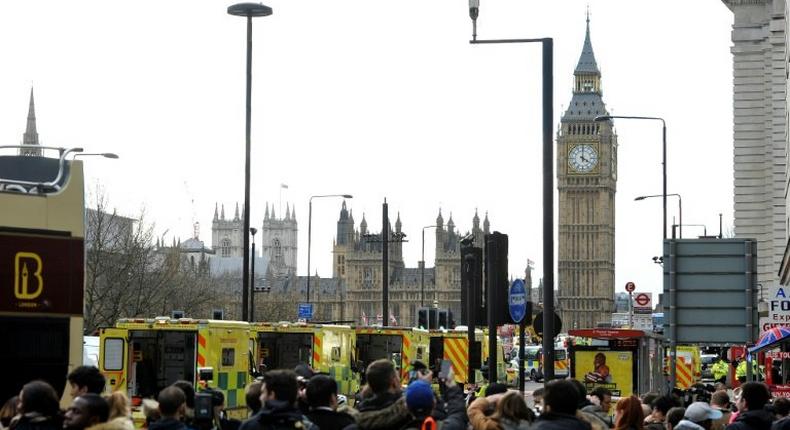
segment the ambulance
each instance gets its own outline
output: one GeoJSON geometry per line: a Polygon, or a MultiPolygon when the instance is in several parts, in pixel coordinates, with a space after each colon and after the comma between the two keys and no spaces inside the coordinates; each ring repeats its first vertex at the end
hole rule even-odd
{"type": "Polygon", "coordinates": [[[251,378],[249,358],[249,324],[245,322],[161,317],[151,318],[120,319],[113,328],[100,329],[99,369],[106,378],[108,391],[124,391],[132,401],[134,422],[139,428],[144,421],[140,406],[143,398],[156,398],[160,391],[179,380],[189,381],[196,387],[211,388],[221,390],[225,397],[225,407],[230,417],[240,419],[247,418],[244,390],[251,378]]]}
{"type": "MultiPolygon", "coordinates": [[[[675,387],[681,389],[688,389],[693,385],[701,381],[702,369],[700,347],[692,345],[677,345],[676,366],[676,380],[675,387]]],[[[663,366],[665,375],[669,375],[669,348],[667,348],[663,366]]]]}
{"type": "Polygon", "coordinates": [[[396,327],[356,327],[356,358],[360,364],[356,368],[364,375],[364,369],[372,362],[379,359],[386,359],[392,362],[401,378],[402,384],[407,384],[409,380],[409,372],[411,364],[417,359],[429,366],[429,331],[418,328],[396,327]]]}
{"type": "Polygon", "coordinates": [[[349,326],[321,324],[280,322],[278,323],[252,323],[250,334],[253,345],[252,349],[256,365],[260,373],[273,369],[292,369],[301,364],[308,365],[313,371],[325,373],[337,381],[339,393],[352,398],[359,388],[359,377],[354,368],[356,362],[355,357],[356,335],[354,329],[349,326]]]}

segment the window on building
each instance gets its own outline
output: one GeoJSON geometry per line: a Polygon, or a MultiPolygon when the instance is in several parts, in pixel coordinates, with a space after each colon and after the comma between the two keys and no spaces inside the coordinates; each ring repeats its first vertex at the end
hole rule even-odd
{"type": "Polygon", "coordinates": [[[231,243],[230,239],[226,238],[221,241],[221,248],[220,252],[222,257],[230,257],[231,255],[231,243]]]}

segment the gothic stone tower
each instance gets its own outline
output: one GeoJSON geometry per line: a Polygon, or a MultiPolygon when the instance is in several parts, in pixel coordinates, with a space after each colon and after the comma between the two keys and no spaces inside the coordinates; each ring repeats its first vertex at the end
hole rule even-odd
{"type": "Polygon", "coordinates": [[[212,224],[212,243],[213,249],[218,257],[243,257],[242,249],[243,249],[242,237],[243,222],[239,215],[239,207],[237,202],[233,219],[226,219],[225,215],[224,204],[221,207],[221,213],[215,205],[215,212],[212,224]]]}
{"type": "Polygon", "coordinates": [[[596,327],[598,323],[611,321],[611,314],[614,310],[615,207],[617,144],[611,121],[595,122],[594,117],[608,114],[602,98],[601,75],[595,59],[591,43],[588,16],[586,35],[581,56],[574,72],[575,83],[570,105],[562,117],[557,139],[557,168],[559,199],[558,301],[558,309],[565,329],[596,327]]]}
{"type": "Polygon", "coordinates": [[[270,216],[268,202],[267,204],[262,229],[261,243],[262,255],[269,263],[268,268],[274,276],[280,278],[296,274],[297,266],[297,235],[298,231],[295,208],[291,212],[290,205],[286,207],[285,217],[278,219],[275,215],[273,204],[270,216]]]}

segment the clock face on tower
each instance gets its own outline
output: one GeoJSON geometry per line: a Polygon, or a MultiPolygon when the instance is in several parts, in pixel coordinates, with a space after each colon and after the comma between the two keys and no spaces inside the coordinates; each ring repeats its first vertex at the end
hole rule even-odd
{"type": "Polygon", "coordinates": [[[577,145],[572,147],[568,155],[568,165],[574,172],[581,173],[589,173],[594,169],[598,162],[598,154],[595,148],[590,145],[583,144],[581,145],[577,145]]]}

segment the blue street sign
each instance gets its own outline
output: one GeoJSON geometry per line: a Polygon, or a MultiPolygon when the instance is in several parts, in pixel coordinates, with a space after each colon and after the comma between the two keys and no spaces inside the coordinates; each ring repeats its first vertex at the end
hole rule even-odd
{"type": "Polygon", "coordinates": [[[311,320],[313,316],[313,303],[298,303],[298,319],[311,320]]]}
{"type": "Polygon", "coordinates": [[[514,280],[509,289],[508,302],[510,315],[514,323],[519,323],[526,315],[527,302],[525,285],[524,281],[520,279],[514,280]]]}

